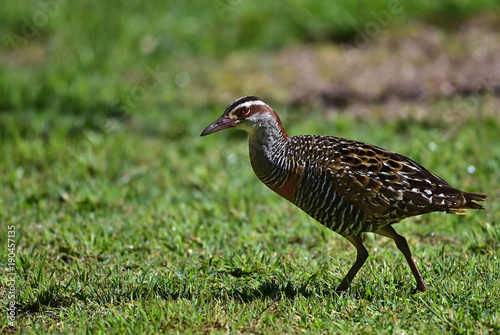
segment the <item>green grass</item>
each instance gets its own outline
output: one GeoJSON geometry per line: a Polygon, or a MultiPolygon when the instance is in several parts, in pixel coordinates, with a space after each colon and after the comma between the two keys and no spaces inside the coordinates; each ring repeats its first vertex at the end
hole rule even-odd
{"type": "MultiPolygon", "coordinates": [[[[221,58],[227,53],[263,52],[295,43],[348,39],[369,20],[370,11],[383,9],[387,5],[380,0],[361,6],[347,1],[332,3],[314,1],[307,8],[302,1],[288,1],[285,7],[269,4],[265,7],[234,1],[222,19],[211,2],[138,5],[91,1],[79,4],[65,4],[25,43],[13,45],[5,37],[0,48],[0,246],[1,331],[25,333],[257,333],[498,333],[500,329],[499,195],[500,183],[500,123],[482,102],[450,123],[439,116],[468,102],[464,97],[444,98],[426,106],[435,116],[424,123],[409,119],[360,119],[318,108],[288,107],[282,117],[289,134],[319,133],[363,140],[410,156],[459,188],[488,194],[487,210],[460,216],[437,213],[406,220],[395,228],[407,238],[429,290],[424,294],[413,294],[415,282],[402,256],[390,240],[367,234],[364,241],[371,255],[345,296],[332,294],[354,260],[355,251],[347,241],[324,228],[266,188],[255,178],[249,163],[245,133],[231,130],[200,139],[201,130],[221,114],[225,106],[204,98],[218,87],[203,87],[191,60],[221,58]],[[16,328],[10,329],[5,311],[9,305],[8,226],[15,226],[16,328]],[[329,24],[328,10],[337,10],[334,24],[329,24]],[[277,18],[273,24],[266,21],[263,12],[277,18]]],[[[438,24],[438,17],[449,8],[457,20],[481,9],[499,8],[495,1],[444,1],[442,6],[422,0],[409,3],[402,25],[415,17],[438,24]]],[[[9,2],[1,13],[0,36],[21,35],[24,19],[32,17],[40,8],[9,2]]]]}
{"type": "MultiPolygon", "coordinates": [[[[235,130],[201,139],[198,134],[219,111],[212,110],[188,125],[173,139],[168,125],[157,122],[156,134],[144,134],[154,125],[134,119],[119,123],[111,130],[99,129],[82,131],[73,136],[68,135],[70,125],[62,121],[45,130],[40,120],[25,121],[24,115],[2,115],[2,121],[9,133],[2,142],[2,222],[16,227],[16,250],[18,327],[27,332],[62,331],[151,332],[280,332],[308,331],[385,332],[495,332],[499,330],[500,265],[497,258],[500,240],[498,195],[499,175],[498,121],[492,119],[472,121],[444,139],[447,128],[431,128],[416,123],[399,133],[393,129],[405,129],[402,124],[367,122],[340,117],[325,121],[310,114],[305,121],[291,125],[290,132],[330,133],[377,143],[412,156],[459,187],[488,193],[487,211],[461,216],[434,214],[407,220],[396,228],[407,237],[429,288],[427,293],[413,295],[414,281],[402,256],[389,240],[368,235],[365,240],[371,256],[345,296],[337,297],[332,293],[353,261],[355,252],[345,240],[316,223],[260,184],[249,167],[245,138],[235,130]],[[469,165],[477,167],[473,176],[466,173],[469,165]],[[32,129],[31,134],[21,135],[23,127],[32,129]],[[435,152],[427,148],[430,141],[436,144],[435,152]]],[[[5,246],[6,230],[1,241],[5,246]]]]}

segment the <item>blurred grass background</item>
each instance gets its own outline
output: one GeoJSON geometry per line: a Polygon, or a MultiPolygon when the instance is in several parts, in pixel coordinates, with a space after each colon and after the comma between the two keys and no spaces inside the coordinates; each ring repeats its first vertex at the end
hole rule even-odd
{"type": "MultiPolygon", "coordinates": [[[[146,2],[45,0],[3,3],[0,17],[0,217],[2,224],[1,246],[7,245],[7,226],[16,226],[16,328],[9,328],[6,316],[2,311],[2,331],[44,333],[48,331],[128,333],[146,332],[221,333],[329,332],[392,333],[426,331],[492,333],[499,331],[500,285],[498,281],[500,153],[499,117],[500,65],[500,3],[492,0],[402,1],[287,1],[274,3],[238,0],[146,2]],[[339,299],[329,295],[345,274],[355,253],[348,244],[261,186],[250,169],[244,134],[230,131],[200,139],[199,134],[233,99],[246,94],[258,94],[276,108],[290,134],[315,133],[351,138],[382,146],[414,158],[459,188],[488,194],[487,210],[462,217],[437,214],[411,219],[396,228],[407,236],[431,292],[412,297],[413,281],[402,259],[389,241],[367,237],[371,255],[348,295],[339,299]]],[[[4,295],[10,289],[3,275],[0,289],[4,295]]],[[[0,263],[7,269],[7,253],[0,254],[0,263]]]]}
{"type": "MultiPolygon", "coordinates": [[[[151,2],[147,5],[112,1],[104,3],[89,1],[77,4],[53,0],[27,3],[7,2],[2,13],[2,65],[1,110],[59,109],[67,113],[88,114],[107,113],[116,101],[130,103],[129,111],[143,114],[155,104],[191,103],[195,106],[206,104],[205,95],[195,91],[208,89],[195,84],[204,78],[190,78],[189,73],[200,70],[190,68],[192,61],[207,59],[207,66],[211,66],[210,59],[224,59],[236,53],[251,52],[259,53],[280,49],[291,44],[321,42],[327,43],[354,42],[357,36],[373,31],[375,35],[387,28],[398,30],[412,21],[419,20],[448,29],[458,26],[476,12],[495,11],[500,7],[496,1],[490,0],[432,2],[427,0],[405,1],[338,1],[330,4],[320,1],[287,1],[280,3],[253,2],[240,0],[195,1],[185,5],[182,1],[151,2]],[[139,95],[127,98],[137,86],[143,86],[150,78],[151,70],[164,74],[154,94],[139,95]],[[186,80],[196,88],[185,93],[186,80]],[[134,98],[142,100],[140,109],[134,98]]],[[[218,72],[219,68],[207,68],[206,72],[218,72]]]]}

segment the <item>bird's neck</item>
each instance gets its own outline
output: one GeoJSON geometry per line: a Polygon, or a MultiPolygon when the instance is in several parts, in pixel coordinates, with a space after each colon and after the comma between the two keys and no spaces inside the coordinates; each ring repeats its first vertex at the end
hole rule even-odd
{"type": "Polygon", "coordinates": [[[249,151],[251,163],[254,171],[261,180],[271,173],[277,165],[277,161],[280,156],[279,154],[283,148],[288,136],[284,130],[279,119],[274,117],[272,118],[268,118],[262,121],[259,126],[254,127],[249,133],[249,151]]]}

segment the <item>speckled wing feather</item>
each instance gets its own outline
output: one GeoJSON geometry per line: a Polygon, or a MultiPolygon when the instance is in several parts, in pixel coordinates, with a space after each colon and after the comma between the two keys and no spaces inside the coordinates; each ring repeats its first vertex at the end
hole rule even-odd
{"type": "Polygon", "coordinates": [[[326,176],[335,187],[335,191],[348,203],[354,206],[365,214],[364,222],[373,224],[375,228],[400,221],[405,218],[435,211],[458,212],[468,204],[463,192],[452,187],[444,180],[426,169],[414,161],[402,155],[384,149],[360,142],[333,137],[319,136],[298,136],[308,152],[309,162],[315,162],[316,168],[327,172],[326,176]]]}

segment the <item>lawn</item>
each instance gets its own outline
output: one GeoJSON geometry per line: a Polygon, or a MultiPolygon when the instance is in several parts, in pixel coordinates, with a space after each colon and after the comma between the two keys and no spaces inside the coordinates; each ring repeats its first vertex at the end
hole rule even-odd
{"type": "Polygon", "coordinates": [[[500,133],[498,57],[483,57],[489,50],[470,46],[477,30],[489,46],[499,42],[495,28],[500,25],[496,1],[453,1],[369,2],[287,1],[283,4],[236,1],[132,3],[88,1],[76,4],[55,0],[24,5],[15,1],[4,5],[0,18],[0,203],[1,331],[7,333],[254,333],[485,333],[500,333],[500,202],[500,133]],[[472,211],[465,216],[436,213],[405,220],[394,227],[406,237],[429,290],[414,295],[414,280],[404,259],[391,240],[366,233],[364,242],[371,255],[346,294],[339,296],[333,292],[355,259],[355,250],[346,240],[325,228],[266,188],[254,175],[249,163],[246,134],[233,129],[202,138],[198,135],[237,97],[256,92],[275,106],[289,134],[325,134],[368,142],[410,156],[460,189],[488,194],[485,211],[472,211]],[[425,67],[411,84],[427,93],[418,95],[402,90],[397,78],[380,76],[388,53],[409,60],[400,76],[433,60],[452,59],[439,84],[428,84],[425,67]],[[347,44],[357,52],[342,67],[317,69],[323,77],[301,76],[300,71],[332,61],[341,64],[347,44]],[[374,21],[389,13],[368,45],[360,45],[360,37],[374,21]],[[411,37],[415,42],[412,52],[399,54],[394,47],[411,37]],[[313,66],[303,60],[310,52],[317,61],[313,66]],[[424,49],[428,58],[410,57],[424,49]],[[15,320],[9,319],[8,309],[15,310],[15,320]],[[337,98],[344,92],[349,99],[337,98]],[[466,86],[475,80],[479,86],[466,86]]]}

